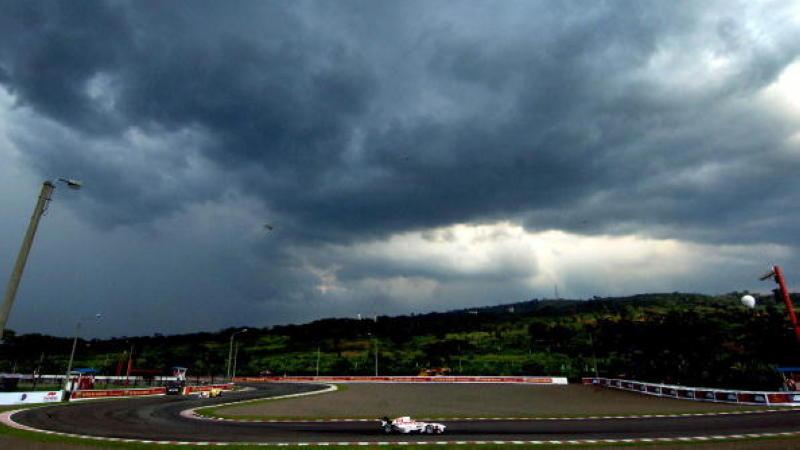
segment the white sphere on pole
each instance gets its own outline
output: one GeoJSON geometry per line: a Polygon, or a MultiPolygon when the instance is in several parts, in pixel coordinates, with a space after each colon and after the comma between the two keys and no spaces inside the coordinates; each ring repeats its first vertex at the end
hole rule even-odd
{"type": "Polygon", "coordinates": [[[748,294],[741,297],[741,302],[745,307],[750,308],[754,308],[756,303],[756,299],[751,295],[748,294]]]}

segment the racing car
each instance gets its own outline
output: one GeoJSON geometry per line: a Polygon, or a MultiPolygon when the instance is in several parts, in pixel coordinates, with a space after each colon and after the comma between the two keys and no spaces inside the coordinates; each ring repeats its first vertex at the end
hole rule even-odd
{"type": "Polygon", "coordinates": [[[222,390],[218,388],[213,388],[208,391],[201,391],[199,394],[200,398],[213,398],[218,397],[222,395],[222,390]]]}
{"type": "Polygon", "coordinates": [[[388,417],[381,418],[381,427],[386,434],[396,433],[409,434],[413,433],[440,434],[444,432],[446,428],[446,426],[440,423],[424,422],[415,420],[408,416],[403,416],[393,420],[388,417]]]}

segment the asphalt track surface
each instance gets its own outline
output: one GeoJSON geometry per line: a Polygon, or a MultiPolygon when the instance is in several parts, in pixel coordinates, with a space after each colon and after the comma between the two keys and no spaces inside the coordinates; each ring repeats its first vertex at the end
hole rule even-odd
{"type": "Polygon", "coordinates": [[[199,399],[195,397],[164,396],[136,399],[85,402],[30,409],[12,415],[14,421],[30,427],[59,432],[104,437],[166,441],[276,443],[297,442],[371,442],[431,440],[464,441],[594,440],[692,437],[701,436],[728,436],[763,433],[800,432],[800,411],[792,410],[777,412],[714,415],[687,417],[663,417],[569,420],[539,420],[443,421],[448,428],[444,436],[412,435],[385,435],[379,428],[379,422],[308,422],[254,423],[205,420],[182,417],[179,412],[192,408],[249,399],[313,391],[326,386],[290,384],[255,385],[255,390],[227,394],[219,399],[199,399]]]}

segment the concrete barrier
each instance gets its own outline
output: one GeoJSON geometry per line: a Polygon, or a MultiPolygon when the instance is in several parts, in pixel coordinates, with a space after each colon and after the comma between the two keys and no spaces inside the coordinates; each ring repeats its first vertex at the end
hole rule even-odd
{"type": "Polygon", "coordinates": [[[582,383],[613,389],[635,392],[645,395],[651,395],[661,397],[677,398],[686,400],[753,405],[800,406],[800,392],[772,391],[753,391],[720,389],[701,387],[692,387],[617,379],[587,377],[582,379],[582,383]]]}
{"type": "Polygon", "coordinates": [[[268,382],[295,382],[306,383],[310,382],[329,383],[500,383],[546,385],[567,385],[567,377],[511,376],[377,376],[286,376],[282,377],[273,376],[271,377],[237,377],[232,381],[253,383],[268,382]]]}

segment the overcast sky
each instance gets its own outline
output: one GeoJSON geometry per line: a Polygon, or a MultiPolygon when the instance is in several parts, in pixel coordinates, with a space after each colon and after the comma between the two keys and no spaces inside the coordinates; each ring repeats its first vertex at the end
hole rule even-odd
{"type": "Polygon", "coordinates": [[[85,334],[109,336],[213,330],[236,325],[262,326],[328,317],[422,312],[552,297],[582,298],[660,291],[719,293],[745,289],[767,291],[773,287],[756,279],[772,263],[782,264],[792,285],[800,280],[800,6],[798,1],[545,1],[173,1],[0,1],[0,282],[7,280],[43,179],[79,178],[86,186],[78,192],[59,186],[41,224],[9,324],[16,331],[69,335],[78,319],[101,311],[105,317],[85,334]]]}

